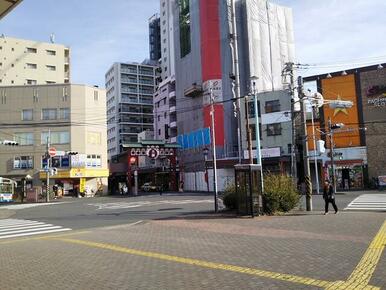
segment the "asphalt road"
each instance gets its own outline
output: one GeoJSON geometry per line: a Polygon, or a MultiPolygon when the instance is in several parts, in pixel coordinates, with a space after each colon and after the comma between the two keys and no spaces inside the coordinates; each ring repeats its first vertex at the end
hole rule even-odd
{"type": "Polygon", "coordinates": [[[141,221],[157,219],[163,219],[195,212],[210,212],[213,208],[213,200],[211,195],[199,194],[163,194],[162,196],[156,194],[133,197],[121,196],[115,196],[88,198],[67,198],[51,204],[27,208],[16,209],[12,218],[19,219],[26,219],[39,221],[76,229],[81,229],[126,224],[141,221]]]}

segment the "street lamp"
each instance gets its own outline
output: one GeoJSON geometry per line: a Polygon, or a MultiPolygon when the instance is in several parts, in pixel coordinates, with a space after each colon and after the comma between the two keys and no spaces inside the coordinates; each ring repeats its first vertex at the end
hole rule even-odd
{"type": "Polygon", "coordinates": [[[207,162],[209,151],[209,149],[205,147],[204,149],[203,147],[203,152],[205,163],[205,179],[207,186],[207,190],[209,193],[209,180],[208,171],[207,162]]]}
{"type": "Polygon", "coordinates": [[[334,130],[344,127],[344,124],[342,123],[332,124],[331,122],[331,118],[329,118],[328,121],[329,132],[330,142],[330,154],[331,166],[331,170],[333,190],[334,194],[336,193],[336,181],[334,163],[334,149],[333,134],[334,130]]]}

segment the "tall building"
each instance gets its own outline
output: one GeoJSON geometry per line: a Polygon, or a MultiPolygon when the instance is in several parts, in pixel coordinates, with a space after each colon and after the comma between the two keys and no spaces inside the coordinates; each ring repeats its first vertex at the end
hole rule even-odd
{"type": "Polygon", "coordinates": [[[150,60],[154,61],[158,63],[161,57],[161,47],[160,26],[160,19],[159,14],[154,14],[149,20],[149,44],[150,60]]]}
{"type": "Polygon", "coordinates": [[[175,72],[175,59],[174,36],[174,21],[173,23],[174,12],[176,5],[176,0],[160,0],[160,28],[161,50],[161,57],[159,62],[161,71],[161,80],[163,81],[170,76],[174,76],[175,72]]]}
{"type": "Polygon", "coordinates": [[[156,71],[157,67],[148,64],[130,63],[115,63],[107,72],[105,76],[107,96],[107,131],[108,155],[110,160],[112,156],[122,153],[122,144],[133,142],[137,142],[139,133],[146,130],[153,130],[153,95],[155,91],[156,83],[156,71]]]}
{"type": "Polygon", "coordinates": [[[36,41],[13,38],[5,36],[0,36],[0,53],[2,57],[0,61],[0,86],[17,85],[32,85],[41,84],[70,83],[70,48],[60,44],[39,42],[36,41]]]}
{"type": "Polygon", "coordinates": [[[107,193],[107,178],[109,174],[107,165],[106,120],[106,95],[105,90],[83,85],[61,84],[50,85],[5,86],[0,88],[1,103],[0,110],[0,140],[13,140],[18,142],[19,146],[10,146],[0,145],[0,176],[9,178],[19,181],[29,175],[33,178],[32,186],[39,190],[46,179],[44,168],[47,164],[45,157],[47,150],[47,139],[49,138],[50,147],[54,147],[57,151],[57,156],[51,159],[51,166],[57,168],[57,174],[51,177],[51,185],[60,184],[63,188],[65,193],[69,193],[83,181],[90,190],[107,193]],[[75,151],[76,155],[68,156],[67,151],[75,151]]]}
{"type": "MultiPolygon", "coordinates": [[[[184,173],[184,181],[185,189],[198,190],[206,190],[206,185],[203,178],[206,165],[212,165],[205,162],[204,149],[211,148],[212,139],[209,132],[211,125],[210,104],[212,95],[214,102],[214,115],[216,147],[218,162],[218,187],[220,191],[234,177],[234,164],[238,163],[238,135],[232,89],[233,63],[229,37],[230,33],[230,22],[228,1],[212,0],[198,1],[182,0],[173,6],[175,57],[176,98],[178,142],[183,148],[180,155],[180,166],[184,173]],[[197,180],[197,172],[202,175],[197,180]]],[[[291,10],[269,3],[265,0],[237,0],[236,18],[237,22],[241,96],[246,96],[250,91],[251,77],[257,77],[256,88],[259,92],[282,90],[281,73],[285,62],[294,61],[294,46],[291,10]],[[259,15],[260,19],[256,19],[255,15],[259,15]],[[259,31],[264,32],[260,36],[259,31]]],[[[246,150],[245,117],[245,110],[241,110],[242,127],[242,150],[246,150]]],[[[212,150],[210,150],[208,159],[212,159],[212,150]]]]}
{"type": "Polygon", "coordinates": [[[154,95],[154,136],[155,140],[163,140],[169,143],[177,143],[177,123],[176,100],[175,85],[175,81],[174,77],[168,77],[158,85],[158,89],[154,95]]]}

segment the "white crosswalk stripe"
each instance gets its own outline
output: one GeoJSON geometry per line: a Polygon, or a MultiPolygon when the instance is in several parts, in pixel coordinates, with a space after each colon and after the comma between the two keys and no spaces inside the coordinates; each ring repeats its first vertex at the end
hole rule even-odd
{"type": "Polygon", "coordinates": [[[70,231],[72,229],[37,221],[16,219],[4,219],[0,221],[0,240],[3,239],[28,236],[44,234],[54,233],[66,231],[70,231]]]}
{"type": "Polygon", "coordinates": [[[371,211],[385,211],[386,213],[386,194],[365,194],[358,197],[351,202],[344,210],[352,210],[371,211]]]}
{"type": "Polygon", "coordinates": [[[213,203],[213,202],[212,198],[207,200],[172,200],[150,201],[128,202],[105,203],[93,203],[88,205],[97,207],[97,210],[110,209],[119,209],[132,208],[148,206],[163,205],[175,205],[190,204],[209,203],[213,203]]]}

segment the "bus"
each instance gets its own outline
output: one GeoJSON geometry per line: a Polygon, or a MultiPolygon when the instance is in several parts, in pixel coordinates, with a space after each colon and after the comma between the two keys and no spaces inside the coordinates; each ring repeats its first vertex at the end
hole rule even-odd
{"type": "Polygon", "coordinates": [[[10,179],[0,177],[0,203],[5,202],[12,202],[13,200],[13,196],[15,188],[16,182],[10,179]]]}

